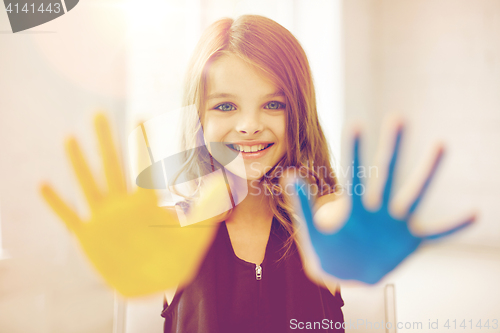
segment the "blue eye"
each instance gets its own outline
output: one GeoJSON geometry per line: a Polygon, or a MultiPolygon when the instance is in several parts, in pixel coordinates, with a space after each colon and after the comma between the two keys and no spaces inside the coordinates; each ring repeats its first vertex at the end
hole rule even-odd
{"type": "Polygon", "coordinates": [[[268,103],[265,108],[270,109],[275,109],[273,110],[281,109],[285,109],[286,105],[283,103],[275,101],[272,101],[268,103]]]}
{"type": "Polygon", "coordinates": [[[231,111],[235,110],[234,106],[232,104],[228,103],[224,103],[220,104],[213,109],[216,109],[222,111],[231,111]]]}

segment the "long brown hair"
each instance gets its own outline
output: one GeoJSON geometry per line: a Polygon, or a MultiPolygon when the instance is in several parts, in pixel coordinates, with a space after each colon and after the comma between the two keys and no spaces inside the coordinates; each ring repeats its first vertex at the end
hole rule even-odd
{"type": "MultiPolygon", "coordinates": [[[[200,147],[204,145],[202,128],[206,93],[207,71],[211,63],[224,54],[234,54],[264,73],[284,92],[286,103],[286,136],[287,148],[286,153],[276,166],[267,172],[260,181],[269,196],[270,208],[279,222],[288,232],[290,236],[284,247],[288,249],[295,236],[291,220],[293,216],[292,209],[284,198],[278,182],[283,170],[289,167],[294,167],[305,172],[305,176],[318,187],[320,195],[334,192],[337,180],[330,161],[330,151],[318,118],[314,85],[308,61],[305,52],[295,37],[285,28],[274,21],[265,17],[256,15],[244,15],[235,20],[226,18],[217,21],[206,29],[196,47],[188,66],[186,78],[183,105],[190,111],[183,114],[185,134],[182,143],[185,148],[200,147]]],[[[214,170],[214,160],[206,148],[185,150],[183,172],[199,176],[207,174],[214,170]]]]}

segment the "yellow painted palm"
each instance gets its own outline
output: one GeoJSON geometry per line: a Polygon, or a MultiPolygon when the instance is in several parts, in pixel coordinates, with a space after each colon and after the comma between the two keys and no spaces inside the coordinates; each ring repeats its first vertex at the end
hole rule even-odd
{"type": "Polygon", "coordinates": [[[214,176],[208,179],[204,188],[204,193],[191,211],[188,220],[201,222],[185,227],[181,227],[175,210],[158,207],[156,194],[154,190],[138,188],[133,192],[127,190],[123,169],[113,142],[108,122],[104,114],[98,114],[95,118],[95,127],[99,143],[107,185],[107,191],[102,190],[103,186],[98,186],[86,162],[75,138],[67,139],[66,150],[90,209],[90,218],[84,222],[60,197],[49,184],[42,184],[40,190],[44,199],[77,238],[85,254],[109,285],[126,297],[140,296],[162,291],[180,284],[188,283],[193,277],[214,237],[218,222],[224,219],[227,213],[216,213],[227,211],[227,201],[223,199],[228,196],[227,187],[222,177],[214,176]],[[206,220],[203,216],[215,216],[206,220]]]}

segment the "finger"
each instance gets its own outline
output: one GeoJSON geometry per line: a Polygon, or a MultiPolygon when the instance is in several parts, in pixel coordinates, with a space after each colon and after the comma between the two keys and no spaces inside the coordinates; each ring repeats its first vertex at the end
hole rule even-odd
{"type": "Polygon", "coordinates": [[[45,201],[66,225],[71,231],[76,232],[80,227],[82,222],[78,216],[60,197],[52,188],[49,184],[43,183],[40,187],[40,192],[45,201]]]}
{"type": "Polygon", "coordinates": [[[153,173],[145,173],[139,178],[140,173],[155,163],[149,144],[148,138],[144,124],[144,121],[138,121],[136,128],[129,136],[129,147],[134,147],[134,152],[135,156],[134,161],[131,166],[131,171],[132,177],[131,182],[136,194],[141,197],[150,202],[157,203],[158,198],[153,183],[154,185],[153,173]],[[146,187],[141,186],[148,186],[146,187]]]}
{"type": "Polygon", "coordinates": [[[436,233],[425,236],[422,237],[423,240],[433,240],[444,237],[448,236],[460,230],[461,230],[474,223],[476,219],[476,215],[474,214],[468,218],[454,227],[448,229],[441,232],[436,233]]]}
{"type": "Polygon", "coordinates": [[[314,224],[314,222],[310,203],[306,193],[304,189],[306,187],[306,183],[298,178],[295,183],[295,191],[297,195],[299,200],[299,204],[306,224],[308,233],[311,240],[313,243],[317,239],[322,238],[323,234],[319,232],[314,224]]]}
{"type": "Polygon", "coordinates": [[[394,144],[391,158],[389,163],[386,181],[383,191],[382,200],[382,204],[384,207],[388,207],[390,200],[391,193],[393,182],[395,168],[397,161],[402,135],[403,129],[403,125],[399,123],[397,130],[394,144]]]}
{"type": "Polygon", "coordinates": [[[355,134],[353,152],[353,177],[352,179],[353,183],[352,192],[353,208],[362,206],[362,194],[364,193],[363,189],[363,185],[359,176],[360,168],[361,167],[360,162],[360,134],[359,132],[355,134]]]}
{"type": "Polygon", "coordinates": [[[444,152],[444,148],[440,146],[435,155],[434,160],[430,169],[428,173],[415,198],[411,204],[406,214],[405,220],[408,220],[415,211],[420,203],[433,178],[438,167],[442,159],[444,152]]]}
{"type": "Polygon", "coordinates": [[[131,189],[135,190],[137,187],[150,188],[154,188],[154,184],[152,174],[149,170],[155,162],[151,154],[148,142],[148,138],[145,131],[143,122],[140,122],[132,132],[128,135],[128,141],[130,173],[129,178],[131,189]]]}
{"type": "Polygon", "coordinates": [[[100,201],[102,197],[102,195],[86,162],[84,158],[80,148],[75,138],[69,138],[66,143],[66,151],[73,166],[74,171],[76,175],[81,188],[91,209],[94,209],[96,203],[100,201]]]}
{"type": "Polygon", "coordinates": [[[94,123],[99,143],[101,155],[103,161],[104,169],[108,187],[109,193],[121,193],[126,192],[126,185],[123,172],[118,155],[117,150],[114,145],[108,120],[104,113],[100,113],[95,116],[94,123]]]}

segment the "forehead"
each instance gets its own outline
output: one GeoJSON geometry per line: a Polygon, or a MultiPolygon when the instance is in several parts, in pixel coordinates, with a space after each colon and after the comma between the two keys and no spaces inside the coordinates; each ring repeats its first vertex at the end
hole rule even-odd
{"type": "Polygon", "coordinates": [[[249,64],[237,56],[232,54],[221,56],[210,65],[207,71],[207,95],[220,94],[229,94],[237,96],[242,96],[257,97],[274,93],[280,90],[277,86],[266,73],[249,64]]]}

